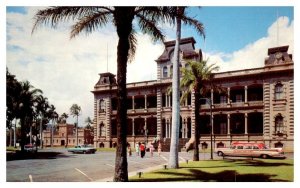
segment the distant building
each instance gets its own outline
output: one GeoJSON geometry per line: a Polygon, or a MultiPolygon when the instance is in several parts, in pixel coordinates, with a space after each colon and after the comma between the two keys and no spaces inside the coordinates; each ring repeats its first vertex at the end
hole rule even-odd
{"type": "MultiPolygon", "coordinates": [[[[70,124],[58,124],[56,128],[53,128],[53,137],[52,137],[51,130],[51,126],[50,126],[45,130],[43,132],[43,145],[47,147],[47,146],[51,146],[51,144],[54,146],[75,146],[76,144],[76,130],[74,125],[70,124]],[[51,142],[51,138],[53,138],[52,140],[53,144],[51,142]]],[[[83,144],[93,144],[93,132],[89,129],[87,129],[79,127],[78,130],[78,145],[83,144]]]]}
{"type": "MultiPolygon", "coordinates": [[[[212,90],[207,97],[212,100],[212,120],[213,148],[227,146],[234,141],[247,141],[262,142],[271,147],[282,147],[287,151],[292,151],[294,144],[294,65],[292,55],[287,53],[288,45],[266,49],[267,55],[263,67],[218,73],[214,74],[213,83],[226,89],[226,94],[220,94],[212,90]]],[[[167,89],[172,84],[172,64],[175,41],[164,42],[165,50],[157,60],[157,80],[132,83],[127,84],[128,95],[127,112],[127,140],[132,145],[137,142],[161,140],[165,151],[169,148],[171,134],[172,112],[172,95],[168,94],[167,89]]],[[[94,114],[95,120],[94,125],[94,147],[114,147],[116,140],[116,125],[117,89],[115,76],[111,73],[101,73],[100,78],[94,87],[94,114]]],[[[195,118],[193,114],[194,108],[194,93],[191,93],[180,109],[180,148],[194,135],[195,118]]],[[[203,104],[200,111],[201,120],[200,125],[200,143],[202,147],[210,146],[210,105],[203,104]]],[[[195,51],[194,46],[195,42],[194,38],[183,38],[180,47],[181,52],[180,67],[187,67],[185,59],[202,59],[202,51],[195,51]]]]}

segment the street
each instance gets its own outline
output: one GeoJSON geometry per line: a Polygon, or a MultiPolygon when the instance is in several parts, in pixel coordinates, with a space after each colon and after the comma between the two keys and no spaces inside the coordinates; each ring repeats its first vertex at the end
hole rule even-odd
{"type": "MultiPolygon", "coordinates": [[[[114,174],[115,152],[97,152],[94,154],[75,154],[69,153],[63,148],[47,149],[39,150],[39,157],[31,159],[17,160],[11,160],[6,162],[6,181],[9,182],[80,182],[103,181],[111,181],[114,174]]],[[[139,172],[144,172],[157,169],[162,168],[164,164],[167,164],[169,153],[163,151],[159,157],[156,151],[153,157],[150,156],[150,153],[146,153],[146,157],[142,158],[133,152],[131,157],[128,156],[128,168],[129,176],[135,175],[139,172]]],[[[179,161],[181,162],[192,161],[193,153],[179,152],[179,161]]],[[[210,153],[200,153],[200,160],[210,160],[210,153]]],[[[214,159],[223,159],[215,155],[214,155],[214,159]]],[[[287,157],[292,158],[293,154],[288,154],[287,157]]]]}
{"type": "MultiPolygon", "coordinates": [[[[75,154],[69,153],[64,149],[60,149],[44,149],[39,151],[39,153],[47,153],[54,152],[58,155],[47,157],[41,157],[34,159],[15,160],[7,161],[6,166],[7,172],[6,177],[8,182],[31,182],[29,181],[38,182],[76,182],[103,181],[109,180],[114,174],[115,152],[97,152],[94,154],[75,154]]],[[[167,164],[168,156],[168,152],[163,152],[159,157],[156,151],[153,157],[150,157],[150,153],[146,153],[146,157],[142,158],[133,152],[131,157],[128,157],[128,168],[129,174],[132,173],[135,175],[137,171],[143,171],[148,168],[152,169],[154,167],[163,168],[163,164],[167,164]]],[[[181,152],[179,160],[181,161],[190,160],[192,157],[192,153],[181,152]]],[[[206,154],[208,159],[209,155],[210,154],[206,154]]]]}

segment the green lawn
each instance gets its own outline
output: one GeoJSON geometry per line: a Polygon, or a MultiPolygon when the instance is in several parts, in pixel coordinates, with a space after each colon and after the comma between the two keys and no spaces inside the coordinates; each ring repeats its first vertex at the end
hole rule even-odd
{"type": "Polygon", "coordinates": [[[234,159],[216,160],[211,161],[209,160],[194,162],[192,161],[187,164],[182,162],[179,169],[163,169],[154,171],[147,173],[143,173],[141,179],[137,176],[130,177],[130,181],[154,182],[177,181],[199,181],[206,182],[210,181],[215,182],[236,182],[234,181],[243,182],[294,182],[294,163],[292,159],[279,160],[273,159],[253,159],[255,160],[247,159],[236,159],[232,158],[234,159]]]}

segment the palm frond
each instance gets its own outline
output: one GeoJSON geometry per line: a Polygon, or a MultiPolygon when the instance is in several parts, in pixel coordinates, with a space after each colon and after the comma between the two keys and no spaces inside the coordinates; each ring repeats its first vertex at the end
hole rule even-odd
{"type": "Polygon", "coordinates": [[[130,47],[129,48],[128,61],[131,62],[133,61],[135,56],[137,44],[136,33],[134,29],[133,28],[129,36],[129,43],[130,47]]]}
{"type": "Polygon", "coordinates": [[[60,7],[52,7],[41,10],[40,10],[35,14],[34,19],[34,23],[32,31],[32,33],[39,27],[43,25],[50,25],[53,29],[54,27],[55,29],[59,22],[64,22],[72,20],[80,19],[81,18],[92,14],[102,9],[103,10],[111,10],[107,7],[78,7],[80,6],[68,7],[62,6],[60,7]]]}
{"type": "Polygon", "coordinates": [[[72,26],[71,34],[70,38],[73,38],[80,33],[80,32],[85,31],[86,34],[90,33],[104,26],[109,22],[111,21],[110,14],[111,16],[111,12],[109,11],[101,11],[103,12],[98,12],[94,14],[88,15],[81,18],[79,20],[76,24],[72,26]]]}
{"type": "Polygon", "coordinates": [[[138,14],[136,15],[138,19],[138,24],[141,30],[144,34],[149,34],[151,38],[154,42],[159,40],[163,42],[165,37],[160,29],[158,29],[156,21],[152,19],[148,19],[147,17],[142,14],[138,14]]]}
{"type": "Polygon", "coordinates": [[[194,27],[199,35],[204,37],[205,39],[205,32],[204,25],[200,22],[197,20],[187,16],[186,15],[182,15],[181,20],[182,20],[184,24],[194,27]]]}

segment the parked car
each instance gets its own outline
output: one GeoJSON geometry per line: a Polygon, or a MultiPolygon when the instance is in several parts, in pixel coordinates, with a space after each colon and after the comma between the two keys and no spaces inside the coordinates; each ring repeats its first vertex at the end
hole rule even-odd
{"type": "Polygon", "coordinates": [[[77,153],[84,153],[82,154],[89,153],[95,153],[96,151],[96,150],[93,146],[85,144],[86,145],[79,145],[72,148],[68,148],[68,150],[67,148],[68,152],[77,153]]]}
{"type": "Polygon", "coordinates": [[[284,152],[282,148],[269,148],[263,143],[243,142],[235,142],[229,147],[231,148],[218,148],[217,147],[216,152],[218,156],[224,156],[243,157],[262,158],[266,159],[267,158],[285,158],[284,152]]]}
{"type": "Polygon", "coordinates": [[[31,144],[26,144],[28,145],[24,145],[24,151],[28,153],[36,153],[37,151],[37,147],[36,146],[31,144]]]}

